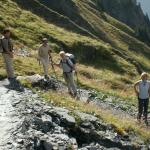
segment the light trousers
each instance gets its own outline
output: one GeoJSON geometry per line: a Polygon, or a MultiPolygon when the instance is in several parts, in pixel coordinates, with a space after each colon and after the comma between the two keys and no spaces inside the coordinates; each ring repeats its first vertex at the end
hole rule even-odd
{"type": "Polygon", "coordinates": [[[48,76],[49,62],[49,58],[40,57],[40,60],[43,66],[44,74],[44,75],[48,76]]]}
{"type": "Polygon", "coordinates": [[[3,55],[3,57],[5,65],[8,78],[14,78],[15,77],[14,72],[13,63],[13,59],[9,54],[5,53],[1,54],[3,55]]]}
{"type": "Polygon", "coordinates": [[[62,73],[64,74],[64,78],[67,84],[68,88],[68,92],[72,92],[70,93],[75,94],[77,93],[77,89],[74,79],[74,73],[72,72],[68,73],[62,73]]]}

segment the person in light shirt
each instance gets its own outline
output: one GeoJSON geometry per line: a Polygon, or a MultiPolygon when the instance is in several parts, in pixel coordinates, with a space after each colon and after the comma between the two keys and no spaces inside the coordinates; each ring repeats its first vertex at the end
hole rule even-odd
{"type": "Polygon", "coordinates": [[[42,43],[39,48],[38,51],[38,60],[42,63],[44,72],[44,76],[46,80],[47,79],[49,78],[48,72],[49,66],[49,54],[51,53],[51,49],[48,43],[48,39],[47,38],[43,38],[42,43]]]}
{"type": "Polygon", "coordinates": [[[148,123],[147,119],[148,113],[149,100],[150,94],[150,81],[148,79],[148,74],[144,72],[144,73],[141,74],[141,80],[137,81],[134,85],[134,89],[136,94],[138,98],[138,114],[137,118],[140,123],[141,121],[142,114],[143,115],[146,125],[148,125],[148,123]]]}
{"type": "Polygon", "coordinates": [[[77,89],[74,78],[74,73],[73,73],[75,69],[75,65],[67,55],[66,57],[66,53],[64,51],[60,51],[59,56],[60,54],[60,59],[61,59],[59,63],[60,64],[54,64],[60,67],[60,69],[61,67],[63,71],[63,75],[68,87],[68,92],[71,96],[76,97],[77,95],[77,89]]]}

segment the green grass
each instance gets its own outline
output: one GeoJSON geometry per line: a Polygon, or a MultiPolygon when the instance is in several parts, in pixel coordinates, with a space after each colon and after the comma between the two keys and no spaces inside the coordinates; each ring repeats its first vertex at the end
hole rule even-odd
{"type": "MultiPolygon", "coordinates": [[[[138,57],[140,58],[143,53],[143,58],[150,59],[146,57],[148,57],[150,53],[150,48],[143,43],[134,38],[134,30],[99,10],[91,6],[95,5],[96,6],[95,2],[87,1],[83,0],[74,2],[72,1],[69,3],[75,3],[75,7],[78,7],[78,12],[75,12],[74,7],[73,8],[74,17],[80,19],[81,23],[81,27],[84,28],[82,24],[84,22],[88,22],[88,27],[85,27],[86,30],[99,38],[99,39],[88,36],[84,36],[77,31],[70,32],[70,28],[68,31],[64,23],[64,28],[62,28],[53,22],[54,21],[49,22],[45,21],[42,17],[43,17],[41,12],[41,18],[29,11],[22,10],[26,7],[20,8],[22,3],[23,6],[24,2],[18,2],[17,0],[13,0],[14,2],[10,0],[2,1],[0,2],[4,4],[0,6],[2,11],[0,12],[1,18],[0,27],[1,29],[6,26],[10,26],[12,28],[13,34],[14,39],[17,44],[23,44],[31,48],[36,49],[38,44],[43,36],[47,37],[52,45],[55,45],[55,51],[58,51],[63,44],[64,50],[72,50],[76,54],[79,59],[81,63],[88,65],[94,66],[101,69],[105,68],[113,71],[113,72],[121,74],[125,72],[129,74],[137,73],[135,65],[130,62],[128,58],[135,61],[140,64],[144,70],[149,71],[149,63],[142,65],[144,61],[139,61],[138,57]],[[5,11],[5,7],[9,7],[7,11],[5,11]],[[116,48],[118,52],[117,52],[112,50],[116,48]],[[126,59],[125,56],[129,56],[126,59]],[[117,53],[122,53],[121,55],[117,53]]],[[[51,5],[47,5],[47,9],[45,10],[44,2],[41,4],[35,1],[27,7],[30,11],[30,7],[32,7],[34,13],[34,4],[40,7],[40,11],[42,8],[46,11],[47,17],[55,19],[53,15],[51,15],[55,12],[60,18],[60,15],[65,18],[65,14],[60,14],[54,11],[51,5]],[[52,14],[50,12],[53,12],[52,14]]],[[[74,21],[74,18],[70,16],[66,16],[71,20],[74,21]]],[[[65,7],[67,4],[64,4],[65,7]]],[[[70,27],[69,23],[68,26],[70,27]]],[[[62,24],[63,27],[63,21],[62,24]]]]}

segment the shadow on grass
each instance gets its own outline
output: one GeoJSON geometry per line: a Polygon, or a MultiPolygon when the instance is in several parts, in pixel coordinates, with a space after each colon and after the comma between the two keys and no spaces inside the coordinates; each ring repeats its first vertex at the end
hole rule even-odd
{"type": "Polygon", "coordinates": [[[120,73],[121,74],[126,72],[126,70],[118,62],[114,56],[114,55],[109,48],[102,46],[97,46],[89,45],[88,43],[76,42],[78,43],[74,43],[71,48],[72,52],[73,53],[77,56],[80,63],[100,69],[108,69],[116,73],[120,73]]]}
{"type": "MultiPolygon", "coordinates": [[[[60,1],[49,2],[37,0],[12,0],[16,3],[22,8],[26,10],[30,11],[40,17],[45,19],[47,22],[51,23],[55,23],[56,25],[64,28],[71,31],[78,32],[78,33],[94,37],[91,33],[86,30],[78,25],[67,17],[62,15],[63,14],[59,14],[60,12],[59,13],[54,11],[55,10],[51,9],[55,7],[51,5],[52,3],[57,5],[54,6],[57,6],[59,2],[59,7],[60,7],[60,3],[64,4],[60,1]]],[[[65,2],[66,4],[66,1],[65,2]]]]}
{"type": "Polygon", "coordinates": [[[0,81],[4,80],[6,77],[7,76],[1,75],[0,76],[0,81]]]}

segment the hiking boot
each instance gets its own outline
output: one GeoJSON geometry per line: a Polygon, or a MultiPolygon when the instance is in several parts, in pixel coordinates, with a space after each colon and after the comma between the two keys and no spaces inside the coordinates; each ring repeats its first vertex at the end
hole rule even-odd
{"type": "Polygon", "coordinates": [[[146,126],[148,126],[148,122],[146,118],[145,122],[146,126]]]}
{"type": "Polygon", "coordinates": [[[8,78],[9,82],[10,82],[9,89],[14,90],[21,92],[25,91],[24,90],[24,87],[19,83],[20,82],[15,79],[17,78],[8,78]]]}
{"type": "Polygon", "coordinates": [[[46,75],[43,77],[47,80],[49,80],[49,76],[47,75],[46,75]]]}
{"type": "Polygon", "coordinates": [[[72,96],[73,96],[73,93],[70,91],[68,91],[68,94],[72,96]]]}
{"type": "Polygon", "coordinates": [[[76,92],[72,95],[75,97],[77,97],[77,92],[76,92]]]}

